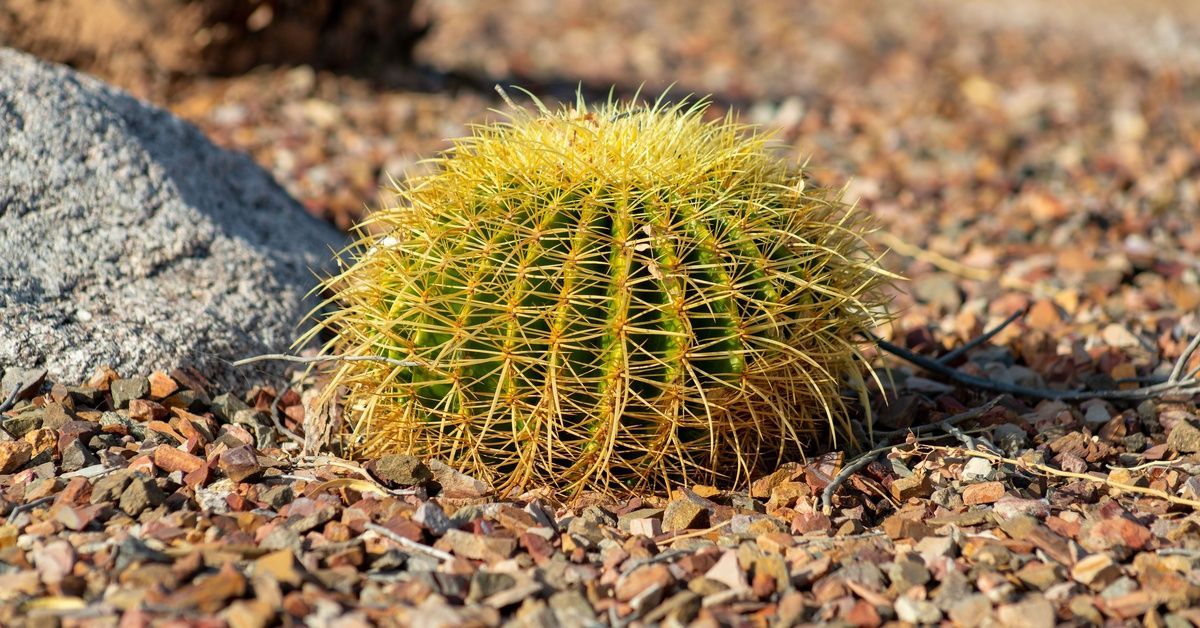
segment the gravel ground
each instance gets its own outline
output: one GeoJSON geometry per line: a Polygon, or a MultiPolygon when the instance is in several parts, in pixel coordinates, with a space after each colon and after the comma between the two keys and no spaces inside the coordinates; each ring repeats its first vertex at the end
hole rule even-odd
{"type": "Polygon", "coordinates": [[[941,374],[891,360],[892,380],[873,401],[882,453],[836,452],[792,464],[740,491],[701,487],[616,502],[599,496],[568,505],[540,492],[502,498],[435,463],[398,457],[358,463],[304,457],[288,433],[304,430],[312,382],[228,396],[188,374],[98,374],[88,386],[29,393],[2,423],[15,440],[0,443],[5,523],[0,529],[0,623],[26,618],[75,625],[177,619],[231,624],[421,625],[735,625],[856,624],[1051,625],[1059,622],[1200,626],[1200,426],[1194,393],[1119,400],[1056,401],[963,385],[963,375],[1046,390],[1128,390],[1168,375],[1200,327],[1200,88],[1194,3],[1033,3],[870,2],[556,3],[438,2],[434,31],[418,51],[421,68],[374,80],[287,68],[186,85],[163,100],[222,144],[248,151],[314,212],[344,227],[380,201],[375,192],[388,175],[402,176],[497,104],[492,83],[520,84],[551,100],[570,96],[579,82],[589,94],[645,92],[709,93],[748,120],[778,130],[782,151],[803,160],[816,182],[837,186],[878,220],[887,264],[910,278],[896,298],[897,322],[883,337],[932,361],[1015,313],[1026,313],[987,342],[940,363],[941,374]]]}

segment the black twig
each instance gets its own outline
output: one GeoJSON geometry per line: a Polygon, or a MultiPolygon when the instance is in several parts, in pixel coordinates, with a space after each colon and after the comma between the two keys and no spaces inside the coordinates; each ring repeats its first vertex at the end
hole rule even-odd
{"type": "MultiPolygon", "coordinates": [[[[1179,381],[1180,377],[1184,371],[1191,358],[1200,347],[1200,334],[1197,334],[1181,354],[1177,360],[1167,381],[1172,382],[1179,381]]],[[[1194,377],[1197,371],[1200,371],[1200,366],[1198,369],[1191,372],[1186,379],[1190,379],[1194,377]]]]}
{"type": "Polygon", "coordinates": [[[942,421],[938,426],[965,446],[969,450],[975,450],[988,451],[994,453],[1001,453],[989,440],[982,436],[978,438],[972,436],[964,432],[954,425],[942,421]]]}
{"type": "Polygon", "coordinates": [[[962,345],[939,357],[936,361],[942,364],[948,365],[956,359],[964,354],[988,341],[1017,320],[1025,316],[1030,309],[1027,307],[1014,313],[995,327],[979,336],[969,340],[962,345]]]}
{"type": "Polygon", "coordinates": [[[1186,395],[1200,394],[1200,382],[1193,377],[1125,390],[1057,390],[1010,384],[963,373],[935,359],[921,355],[872,335],[872,339],[881,349],[930,372],[940,375],[959,384],[981,390],[1028,398],[1070,401],[1082,401],[1090,399],[1121,400],[1135,401],[1156,398],[1171,394],[1186,395]]]}
{"type": "Polygon", "coordinates": [[[270,417],[276,429],[282,434],[294,442],[298,443],[302,448],[304,444],[304,439],[286,427],[278,416],[278,407],[283,395],[289,388],[285,385],[281,392],[277,392],[269,410],[270,417]]]}
{"type": "Polygon", "coordinates": [[[22,384],[18,383],[2,403],[0,403],[0,413],[6,412],[13,407],[22,388],[22,384]]]}
{"type": "Polygon", "coordinates": [[[10,512],[8,519],[9,522],[14,521],[17,515],[24,510],[31,510],[41,505],[55,500],[59,496],[55,494],[36,499],[26,503],[15,506],[10,512]]]}
{"type": "MultiPolygon", "coordinates": [[[[975,441],[958,430],[957,424],[980,417],[996,406],[1003,397],[997,396],[981,406],[947,417],[935,424],[891,431],[877,435],[886,440],[910,434],[916,434],[922,430],[930,431],[941,430],[960,439],[967,438],[965,442],[975,446],[975,441]]],[[[832,513],[832,498],[837,489],[855,473],[866,466],[881,454],[892,450],[900,444],[887,444],[872,450],[847,463],[822,492],[821,497],[823,512],[827,515],[832,513]]]]}
{"type": "Polygon", "coordinates": [[[893,449],[897,445],[888,445],[871,450],[848,463],[843,468],[823,490],[821,496],[822,510],[825,515],[832,515],[832,498],[838,487],[852,475],[872,462],[880,455],[893,449]]]}

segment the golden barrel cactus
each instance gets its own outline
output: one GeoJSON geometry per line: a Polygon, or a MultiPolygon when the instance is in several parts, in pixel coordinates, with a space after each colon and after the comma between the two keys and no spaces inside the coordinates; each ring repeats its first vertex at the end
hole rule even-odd
{"type": "Polygon", "coordinates": [[[549,485],[563,491],[659,488],[682,482],[741,484],[811,446],[825,446],[850,433],[843,396],[848,383],[863,388],[860,342],[882,308],[881,286],[886,280],[863,242],[863,221],[833,193],[806,185],[802,173],[771,154],[765,137],[727,117],[705,122],[705,103],[641,106],[613,103],[593,110],[581,102],[556,112],[515,110],[505,122],[481,125],[433,162],[433,171],[399,186],[396,206],[371,215],[338,274],[324,282],[333,295],[312,334],[328,330],[330,354],[390,358],[344,361],[337,366],[329,391],[342,386],[348,427],[343,444],[354,454],[367,457],[393,452],[440,458],[490,481],[502,491],[549,485]]]}

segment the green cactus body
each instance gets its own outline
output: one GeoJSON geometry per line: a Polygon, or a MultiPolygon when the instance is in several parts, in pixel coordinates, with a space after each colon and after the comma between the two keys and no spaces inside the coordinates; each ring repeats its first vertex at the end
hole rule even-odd
{"type": "Polygon", "coordinates": [[[855,337],[871,328],[881,304],[879,287],[886,278],[867,254],[858,217],[822,189],[806,189],[800,174],[772,157],[763,139],[731,121],[704,122],[704,105],[642,108],[612,104],[590,114],[582,104],[555,114],[518,112],[508,123],[481,125],[436,162],[435,172],[402,187],[397,208],[376,212],[341,274],[327,281],[335,308],[317,327],[334,332],[329,352],[419,361],[426,366],[409,368],[369,361],[344,362],[334,377],[346,389],[346,410],[354,427],[345,444],[363,456],[398,451],[445,458],[508,489],[548,484],[564,489],[628,489],[693,481],[739,483],[809,445],[826,444],[848,432],[840,390],[845,376],[862,366],[855,337]]]}

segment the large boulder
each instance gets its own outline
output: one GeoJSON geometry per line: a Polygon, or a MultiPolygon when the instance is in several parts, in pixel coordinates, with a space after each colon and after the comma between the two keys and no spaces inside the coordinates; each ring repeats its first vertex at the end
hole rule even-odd
{"type": "Polygon", "coordinates": [[[100,365],[110,365],[125,376],[188,364],[226,385],[244,384],[264,369],[232,369],[226,361],[250,355],[286,350],[312,303],[304,297],[344,239],[339,232],[313,218],[249,157],[215,147],[194,127],[93,78],[13,50],[0,48],[0,367],[45,367],[61,381],[80,381],[100,365]]]}

